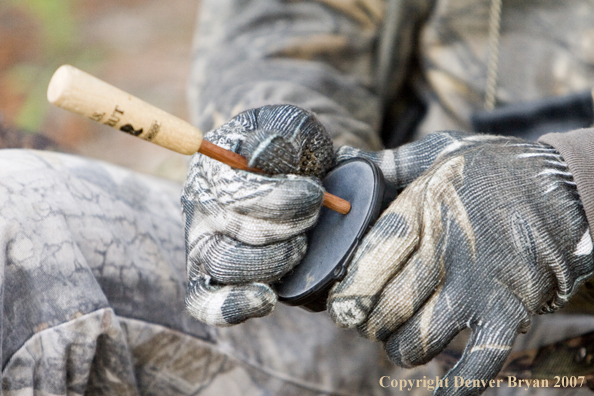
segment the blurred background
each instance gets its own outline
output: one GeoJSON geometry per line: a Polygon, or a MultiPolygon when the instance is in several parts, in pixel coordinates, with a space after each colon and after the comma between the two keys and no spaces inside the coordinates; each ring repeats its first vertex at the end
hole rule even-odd
{"type": "Polygon", "coordinates": [[[186,89],[191,57],[191,43],[198,5],[198,1],[184,0],[1,0],[0,5],[0,123],[5,127],[0,142],[3,147],[25,146],[41,148],[48,147],[103,160],[144,172],[180,181],[184,179],[187,157],[159,147],[54,107],[47,103],[46,94],[48,83],[54,71],[62,64],[71,64],[187,121],[186,89]]]}

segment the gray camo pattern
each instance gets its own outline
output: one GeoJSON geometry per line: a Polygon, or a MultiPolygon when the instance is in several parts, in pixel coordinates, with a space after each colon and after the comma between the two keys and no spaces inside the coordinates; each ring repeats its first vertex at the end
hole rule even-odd
{"type": "MultiPolygon", "coordinates": [[[[6,249],[2,264],[3,328],[2,348],[3,368],[2,393],[9,395],[38,394],[269,394],[388,394],[397,392],[377,386],[377,377],[386,374],[399,379],[443,375],[432,363],[417,369],[399,370],[385,363],[374,345],[335,328],[325,317],[279,306],[272,315],[234,327],[219,329],[202,325],[184,313],[185,278],[184,229],[179,213],[179,187],[96,162],[42,153],[4,151],[0,155],[2,240],[6,249]],[[106,215],[117,207],[117,216],[106,215]]],[[[223,124],[242,111],[268,104],[291,103],[314,111],[338,147],[345,144],[369,150],[381,148],[380,125],[394,125],[406,115],[408,94],[414,91],[430,105],[417,132],[418,137],[442,129],[468,130],[468,113],[482,106],[486,76],[489,1],[321,0],[286,2],[279,0],[202,0],[190,84],[190,112],[194,123],[206,131],[223,124]]],[[[509,103],[567,93],[594,87],[591,19],[593,4],[588,0],[504,1],[497,103],[509,103]]],[[[533,347],[580,328],[592,329],[587,319],[553,315],[538,317],[527,335],[519,335],[517,346],[533,347]]],[[[492,389],[485,394],[539,394],[539,390],[492,389]]],[[[417,388],[413,394],[431,393],[417,388]]]]}
{"type": "Polygon", "coordinates": [[[128,171],[108,164],[64,154],[22,150],[0,150],[0,238],[5,254],[1,257],[2,337],[2,395],[271,395],[387,395],[391,390],[378,387],[377,380],[383,375],[400,376],[376,345],[359,338],[356,333],[340,331],[325,315],[313,315],[299,308],[279,307],[268,317],[231,328],[210,327],[192,318],[184,307],[186,284],[184,230],[179,205],[181,185],[128,171]]]}

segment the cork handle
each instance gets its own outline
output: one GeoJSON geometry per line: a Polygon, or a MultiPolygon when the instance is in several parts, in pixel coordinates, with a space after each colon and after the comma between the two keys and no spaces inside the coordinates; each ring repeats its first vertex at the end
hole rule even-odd
{"type": "Polygon", "coordinates": [[[178,118],[74,67],[69,65],[64,65],[57,69],[50,82],[47,93],[48,101],[60,107],[111,127],[154,143],[180,153],[189,155],[197,152],[202,142],[202,133],[189,123],[178,118]]]}

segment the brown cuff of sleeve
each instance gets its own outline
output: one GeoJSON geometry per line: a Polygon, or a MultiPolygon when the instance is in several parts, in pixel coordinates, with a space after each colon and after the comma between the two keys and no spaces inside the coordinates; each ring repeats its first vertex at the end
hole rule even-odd
{"type": "Polygon", "coordinates": [[[541,137],[539,141],[550,145],[557,149],[567,164],[572,174],[585,211],[586,216],[590,229],[591,236],[594,238],[594,128],[587,128],[564,133],[550,133],[541,137]]]}

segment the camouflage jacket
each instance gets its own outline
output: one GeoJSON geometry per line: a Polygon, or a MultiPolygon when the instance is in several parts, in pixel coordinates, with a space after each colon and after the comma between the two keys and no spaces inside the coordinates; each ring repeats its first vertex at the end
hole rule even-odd
{"type": "Polygon", "coordinates": [[[496,0],[306,0],[302,1],[258,0],[247,2],[231,0],[203,0],[196,35],[190,93],[191,112],[194,122],[205,130],[209,130],[243,109],[276,103],[292,103],[315,111],[330,132],[337,146],[344,144],[380,149],[382,140],[395,143],[439,130],[470,130],[470,115],[485,106],[488,85],[494,90],[496,107],[592,89],[594,85],[594,27],[591,21],[594,10],[594,3],[588,0],[561,2],[553,0],[504,1],[498,9],[496,0]],[[495,81],[489,82],[488,73],[496,75],[495,81]],[[421,101],[421,112],[412,104],[421,101]],[[419,119],[411,126],[410,117],[419,119]]]}

